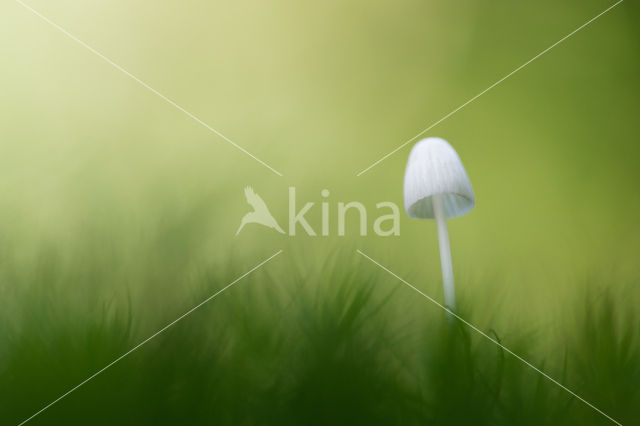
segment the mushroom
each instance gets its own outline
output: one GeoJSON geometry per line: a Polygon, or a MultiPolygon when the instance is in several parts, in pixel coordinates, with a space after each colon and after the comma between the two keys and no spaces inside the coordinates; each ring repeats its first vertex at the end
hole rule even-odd
{"type": "Polygon", "coordinates": [[[463,215],[469,212],[475,205],[475,199],[469,179],[458,155],[451,145],[443,139],[434,137],[421,140],[412,148],[406,168],[404,182],[404,202],[406,213],[410,218],[435,219],[437,227],[443,282],[445,306],[454,312],[456,308],[454,281],[450,245],[446,219],[463,215]]]}

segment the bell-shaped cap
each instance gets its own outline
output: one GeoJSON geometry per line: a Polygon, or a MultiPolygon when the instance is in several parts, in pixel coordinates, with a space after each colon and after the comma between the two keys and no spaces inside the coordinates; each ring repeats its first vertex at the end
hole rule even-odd
{"type": "Polygon", "coordinates": [[[434,218],[432,196],[438,194],[442,196],[446,217],[454,217],[461,216],[469,212],[475,206],[475,199],[469,179],[458,155],[451,145],[441,138],[428,138],[420,141],[413,147],[409,157],[405,173],[404,186],[404,199],[405,209],[409,217],[416,218],[434,218]]]}

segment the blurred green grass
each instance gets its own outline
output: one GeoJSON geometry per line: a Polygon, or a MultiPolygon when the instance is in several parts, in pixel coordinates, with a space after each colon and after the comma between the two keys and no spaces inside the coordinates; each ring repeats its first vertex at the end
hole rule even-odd
{"type": "MultiPolygon", "coordinates": [[[[459,322],[450,323],[442,311],[391,277],[385,275],[347,250],[337,250],[319,267],[304,276],[295,261],[283,257],[251,275],[32,420],[32,424],[318,424],[440,424],[445,425],[482,424],[608,424],[605,418],[459,322]]],[[[88,255],[74,260],[92,273],[83,276],[48,252],[26,278],[10,273],[5,264],[2,275],[16,288],[27,289],[6,299],[7,305],[21,308],[0,314],[0,337],[3,343],[0,355],[0,424],[17,424],[242,273],[242,267],[200,266],[199,273],[163,274],[176,268],[176,264],[162,263],[146,278],[154,283],[133,300],[103,288],[103,297],[94,297],[96,279],[109,282],[118,271],[102,267],[102,260],[88,255]],[[168,284],[192,289],[172,299],[171,307],[150,304],[168,284]],[[76,302],[71,301],[61,287],[72,286],[76,302]],[[115,303],[105,302],[111,293],[115,303]]],[[[640,413],[640,338],[637,314],[628,299],[615,297],[603,283],[590,287],[596,290],[560,316],[562,327],[549,330],[529,328],[493,329],[491,321],[481,328],[623,424],[632,424],[640,413]],[[561,330],[565,337],[541,346],[541,337],[561,330]]],[[[477,321],[470,305],[459,313],[472,322],[477,321]]],[[[488,302],[474,296],[475,305],[488,302]]]]}

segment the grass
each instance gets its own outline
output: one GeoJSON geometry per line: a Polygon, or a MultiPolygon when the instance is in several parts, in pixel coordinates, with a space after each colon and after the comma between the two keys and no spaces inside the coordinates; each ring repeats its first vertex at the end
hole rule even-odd
{"type": "MultiPolygon", "coordinates": [[[[420,298],[416,310],[404,305],[416,302],[415,293],[368,266],[343,262],[348,253],[337,252],[315,270],[303,271],[291,265],[259,270],[32,420],[31,424],[138,424],[411,425],[490,425],[501,424],[536,425],[597,425],[611,422],[459,322],[450,323],[439,309],[420,298]]],[[[6,262],[1,271],[8,308],[0,317],[0,424],[17,424],[248,269],[243,265],[196,267],[167,262],[136,275],[143,284],[134,296],[123,270],[105,267],[109,259],[85,255],[82,262],[67,263],[51,252],[36,262],[28,274],[6,262]],[[101,283],[125,282],[106,297],[101,283]]],[[[540,330],[491,330],[485,331],[623,424],[632,424],[640,418],[640,359],[638,317],[630,304],[606,290],[589,295],[573,310],[574,320],[556,344],[541,350],[535,337],[540,330]]],[[[460,315],[474,322],[474,312],[464,311],[460,315]]]]}

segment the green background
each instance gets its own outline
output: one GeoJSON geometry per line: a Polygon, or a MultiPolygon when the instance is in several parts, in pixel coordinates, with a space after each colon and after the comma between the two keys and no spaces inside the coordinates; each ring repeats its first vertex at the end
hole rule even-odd
{"type": "MultiPolygon", "coordinates": [[[[402,208],[403,173],[411,143],[358,178],[356,174],[613,4],[605,1],[538,2],[478,1],[315,2],[271,1],[208,2],[32,1],[28,4],[285,175],[279,177],[18,4],[8,1],[0,5],[0,277],[1,319],[0,372],[25,390],[16,406],[3,412],[10,423],[17,423],[210,294],[278,250],[285,252],[202,310],[229,311],[210,327],[237,322],[232,306],[243,306],[242,322],[269,318],[264,334],[277,334],[288,314],[264,302],[274,296],[295,305],[301,287],[315,303],[349,303],[349,296],[316,283],[336,269],[349,276],[347,288],[375,280],[375,296],[385,300],[384,320],[409,334],[414,321],[442,317],[442,311],[354,252],[358,248],[439,301],[442,296],[436,231],[433,222],[408,219],[401,210],[400,237],[358,236],[357,221],[349,222],[346,237],[337,236],[337,202],[360,201],[368,207],[370,232],[379,201],[393,201],[402,208]],[[288,236],[251,224],[235,237],[240,218],[249,210],[242,191],[249,184],[262,196],[281,225],[287,227],[288,186],[296,186],[298,204],[316,202],[308,221],[319,232],[321,189],[331,190],[331,236],[288,236]],[[86,343],[88,364],[75,362],[73,344],[86,326],[123,313],[130,320],[132,344],[99,346],[116,331],[86,343]],[[51,363],[48,374],[37,374],[44,358],[51,363]],[[65,377],[66,361],[78,369],[65,377]],[[28,353],[35,357],[16,365],[28,353]]],[[[535,339],[530,356],[561,365],[559,344],[574,333],[574,322],[589,293],[597,306],[604,292],[637,316],[640,239],[639,51],[638,6],[627,0],[425,134],[445,138],[457,149],[470,177],[478,202],[469,215],[449,221],[458,299],[472,324],[520,339],[535,339]]],[[[203,337],[188,344],[205,345],[216,339],[203,337]]],[[[54,408],[39,421],[55,422],[54,408]]],[[[177,354],[172,358],[178,365],[189,356],[177,354]]]]}

